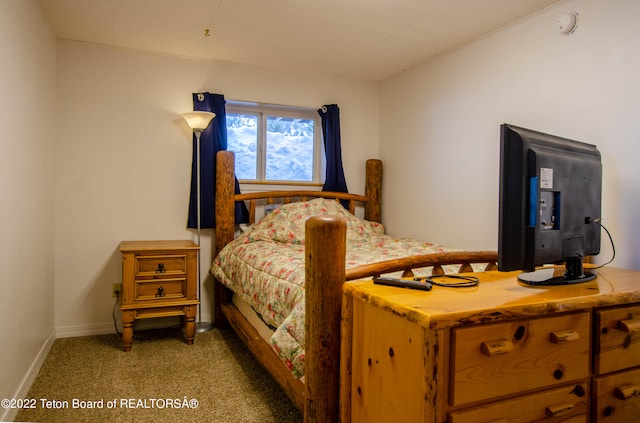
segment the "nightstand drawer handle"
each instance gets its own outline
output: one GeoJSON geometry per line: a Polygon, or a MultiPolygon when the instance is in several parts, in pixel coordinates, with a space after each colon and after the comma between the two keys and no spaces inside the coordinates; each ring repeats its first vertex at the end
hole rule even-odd
{"type": "Polygon", "coordinates": [[[513,349],[513,344],[510,340],[504,339],[489,341],[481,343],[481,352],[485,355],[491,357],[496,355],[505,354],[513,349]]]}
{"type": "Polygon", "coordinates": [[[161,285],[157,290],[155,297],[163,297],[165,296],[164,289],[161,285]]]}
{"type": "Polygon", "coordinates": [[[559,331],[551,332],[549,338],[550,342],[555,344],[559,344],[576,341],[580,339],[578,332],[571,330],[565,330],[559,331]]]}
{"type": "Polygon", "coordinates": [[[640,386],[633,384],[624,385],[614,388],[614,395],[617,399],[624,400],[640,396],[640,386]]]}
{"type": "Polygon", "coordinates": [[[164,263],[159,263],[157,269],[156,268],[156,273],[166,273],[166,270],[164,266],[164,263]]]}

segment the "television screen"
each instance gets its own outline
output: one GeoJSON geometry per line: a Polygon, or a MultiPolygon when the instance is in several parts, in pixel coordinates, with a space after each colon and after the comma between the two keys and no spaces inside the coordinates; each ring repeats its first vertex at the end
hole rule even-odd
{"type": "Polygon", "coordinates": [[[585,282],[594,278],[596,274],[584,272],[583,261],[586,256],[598,254],[600,249],[600,226],[592,222],[601,217],[602,168],[600,154],[594,145],[503,123],[501,127],[500,165],[498,268],[503,271],[523,270],[518,279],[529,284],[555,285],[585,282]],[[564,274],[557,275],[552,268],[536,270],[540,265],[565,263],[564,274]]]}

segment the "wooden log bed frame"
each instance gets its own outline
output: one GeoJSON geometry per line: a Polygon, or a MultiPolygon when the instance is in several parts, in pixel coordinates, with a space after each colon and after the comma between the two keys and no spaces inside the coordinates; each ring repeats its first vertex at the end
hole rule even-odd
{"type": "MultiPolygon", "coordinates": [[[[217,327],[231,326],[252,353],[278,383],[304,415],[305,422],[321,422],[348,421],[350,417],[350,392],[340,392],[341,376],[343,386],[349,386],[351,341],[347,331],[340,328],[351,323],[342,319],[342,284],[348,281],[400,271],[406,276],[411,276],[411,269],[433,266],[433,274],[442,273],[442,265],[461,264],[460,272],[469,272],[471,263],[489,263],[486,269],[495,268],[497,253],[492,251],[443,253],[421,255],[345,269],[346,241],[346,223],[341,219],[330,216],[315,216],[307,220],[305,230],[305,382],[296,379],[270,346],[231,301],[232,292],[216,280],[214,295],[214,322],[217,327]]],[[[215,248],[216,254],[235,237],[235,201],[248,201],[251,223],[255,220],[256,202],[265,200],[269,205],[277,198],[287,202],[320,197],[348,201],[350,213],[354,213],[356,204],[364,206],[364,219],[381,223],[382,161],[373,159],[366,162],[365,195],[317,191],[281,191],[235,194],[235,160],[233,152],[221,151],[217,153],[215,229],[215,248]]]]}

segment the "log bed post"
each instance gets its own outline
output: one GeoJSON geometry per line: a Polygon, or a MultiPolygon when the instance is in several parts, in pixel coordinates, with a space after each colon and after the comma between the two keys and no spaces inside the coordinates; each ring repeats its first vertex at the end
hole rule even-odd
{"type": "Polygon", "coordinates": [[[382,179],[382,161],[377,159],[369,159],[366,163],[366,172],[365,195],[368,199],[365,205],[365,211],[364,218],[369,221],[381,223],[382,179]]]}
{"type": "MultiPolygon", "coordinates": [[[[216,175],[215,212],[215,249],[213,256],[217,255],[222,248],[234,239],[235,223],[235,156],[233,152],[229,151],[219,151],[216,156],[216,175]]],[[[226,326],[226,319],[223,314],[221,305],[227,298],[228,293],[226,288],[221,284],[216,281],[214,285],[214,305],[213,309],[214,319],[214,326],[219,327],[226,326]]]]}
{"type": "Polygon", "coordinates": [[[305,333],[314,335],[305,337],[305,382],[306,390],[304,414],[306,423],[313,422],[337,422],[339,418],[340,338],[342,300],[342,285],[345,280],[346,248],[346,223],[337,216],[312,216],[306,221],[305,230],[305,333]]]}

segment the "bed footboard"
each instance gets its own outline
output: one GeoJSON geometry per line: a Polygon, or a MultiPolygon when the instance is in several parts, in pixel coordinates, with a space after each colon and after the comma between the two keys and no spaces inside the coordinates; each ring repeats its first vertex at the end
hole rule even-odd
{"type": "Polygon", "coordinates": [[[340,392],[340,386],[350,386],[351,362],[342,360],[349,360],[352,345],[350,315],[347,303],[343,304],[342,286],[345,281],[377,276],[402,270],[405,276],[410,276],[415,268],[432,267],[432,274],[443,274],[442,266],[453,264],[460,265],[459,272],[470,272],[472,263],[486,263],[485,270],[496,269],[497,255],[496,251],[456,252],[420,255],[402,259],[386,261],[345,270],[346,258],[346,224],[342,219],[332,216],[314,216],[307,220],[305,230],[305,311],[306,317],[305,332],[314,336],[305,336],[305,376],[306,380],[305,421],[324,422],[344,420],[350,415],[351,399],[348,392],[340,392]]]}

